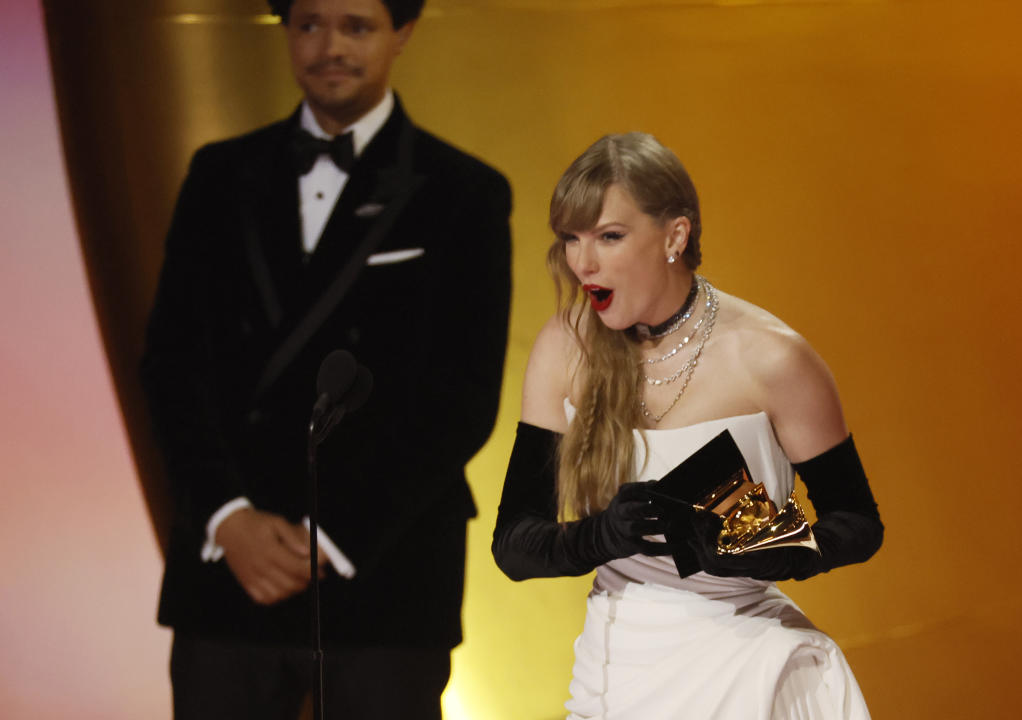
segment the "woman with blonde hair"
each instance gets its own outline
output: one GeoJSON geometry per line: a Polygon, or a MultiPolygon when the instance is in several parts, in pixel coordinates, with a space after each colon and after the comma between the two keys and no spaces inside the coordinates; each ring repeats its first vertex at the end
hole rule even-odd
{"type": "Polygon", "coordinates": [[[735,718],[868,718],[865,702],[838,646],[809,622],[773,581],[804,578],[868,558],[881,546],[883,528],[827,366],[802,337],[766,311],[719,290],[699,275],[701,226],[696,190],[679,160],[650,135],[631,133],[602,137],[571,164],[558,183],[551,200],[550,223],[556,237],[547,257],[558,287],[561,309],[538,334],[526,371],[520,422],[500,505],[492,548],[499,567],[512,579],[596,573],[583,631],[576,642],[569,718],[735,718]],[[818,519],[812,527],[820,551],[795,546],[733,556],[716,552],[720,521],[707,511],[680,512],[643,481],[660,478],[724,430],[730,431],[752,474],[780,508],[791,493],[796,471],[806,485],[818,519]]]}

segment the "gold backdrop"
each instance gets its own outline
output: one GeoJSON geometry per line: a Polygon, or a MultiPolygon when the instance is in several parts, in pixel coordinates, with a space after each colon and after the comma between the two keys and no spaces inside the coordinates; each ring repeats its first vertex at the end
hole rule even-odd
{"type": "MultiPolygon", "coordinates": [[[[449,718],[513,720],[560,717],[589,579],[509,581],[491,563],[489,541],[518,411],[523,370],[532,339],[554,305],[542,258],[550,236],[543,221],[549,193],[562,168],[597,136],[611,131],[648,130],[677,152],[694,178],[704,205],[704,272],[717,286],[770,309],[806,336],[831,364],[887,526],[886,545],[871,563],[785,587],[815,622],[842,643],[876,718],[999,717],[1010,715],[1013,653],[1022,639],[1015,513],[1022,497],[1014,464],[1020,430],[1018,229],[1022,224],[1022,62],[1015,37],[1022,11],[1013,0],[431,0],[393,79],[413,119],[503,169],[514,186],[515,291],[504,400],[495,435],[469,468],[481,515],[471,526],[464,645],[458,649],[446,704],[449,718]]],[[[172,203],[192,151],[203,142],[243,131],[286,114],[298,99],[289,74],[282,34],[260,0],[44,1],[66,156],[93,293],[135,456],[159,534],[165,531],[166,506],[135,384],[135,367],[172,203]]]]}

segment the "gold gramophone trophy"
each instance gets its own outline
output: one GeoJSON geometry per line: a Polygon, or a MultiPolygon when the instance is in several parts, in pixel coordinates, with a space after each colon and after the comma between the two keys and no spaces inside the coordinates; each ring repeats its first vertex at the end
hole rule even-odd
{"type": "Polygon", "coordinates": [[[729,431],[724,430],[670,471],[650,488],[654,495],[688,509],[673,513],[668,529],[665,533],[667,540],[683,550],[672,554],[680,576],[684,577],[700,570],[698,563],[687,550],[691,523],[688,513],[693,509],[711,511],[722,518],[722,528],[717,539],[717,552],[722,555],[735,555],[787,547],[802,547],[819,552],[818,546],[801,507],[792,493],[780,511],[768,495],[763,485],[752,481],[745,459],[729,431]]]}
{"type": "Polygon", "coordinates": [[[722,528],[717,539],[717,554],[736,555],[763,550],[786,547],[806,547],[819,553],[819,549],[801,506],[792,492],[784,506],[779,510],[767,493],[762,483],[753,483],[744,467],[735,471],[722,483],[693,505],[696,509],[712,511],[722,518],[722,528]]]}

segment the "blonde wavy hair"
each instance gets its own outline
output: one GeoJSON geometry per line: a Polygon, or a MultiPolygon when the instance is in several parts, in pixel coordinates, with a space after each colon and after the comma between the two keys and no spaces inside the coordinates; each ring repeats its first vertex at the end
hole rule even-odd
{"type": "Polygon", "coordinates": [[[661,223],[683,216],[692,224],[682,259],[693,272],[701,261],[700,243],[701,228],[697,194],[691,180],[678,158],[649,134],[636,132],[605,136],[592,145],[570,165],[557,183],[551,200],[549,222],[556,238],[547,253],[547,265],[554,279],[560,315],[580,348],[578,366],[572,370],[572,384],[579,389],[577,413],[559,445],[557,492],[560,519],[590,515],[607,507],[623,481],[633,475],[636,451],[631,431],[644,425],[639,402],[642,378],[638,347],[625,332],[608,329],[586,301],[580,283],[566,262],[564,235],[592,229],[599,220],[606,190],[614,183],[625,189],[641,210],[661,223]]]}

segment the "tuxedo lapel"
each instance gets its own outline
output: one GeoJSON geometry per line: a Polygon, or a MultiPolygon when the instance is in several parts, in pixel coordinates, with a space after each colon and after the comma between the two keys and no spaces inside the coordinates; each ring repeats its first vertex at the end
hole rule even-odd
{"type": "Polygon", "coordinates": [[[264,148],[250,155],[241,171],[238,189],[239,199],[240,225],[242,229],[245,256],[269,327],[275,330],[280,328],[294,299],[295,291],[301,284],[302,262],[297,182],[287,151],[287,138],[298,118],[297,112],[279,126],[277,132],[267,140],[264,148]]]}

